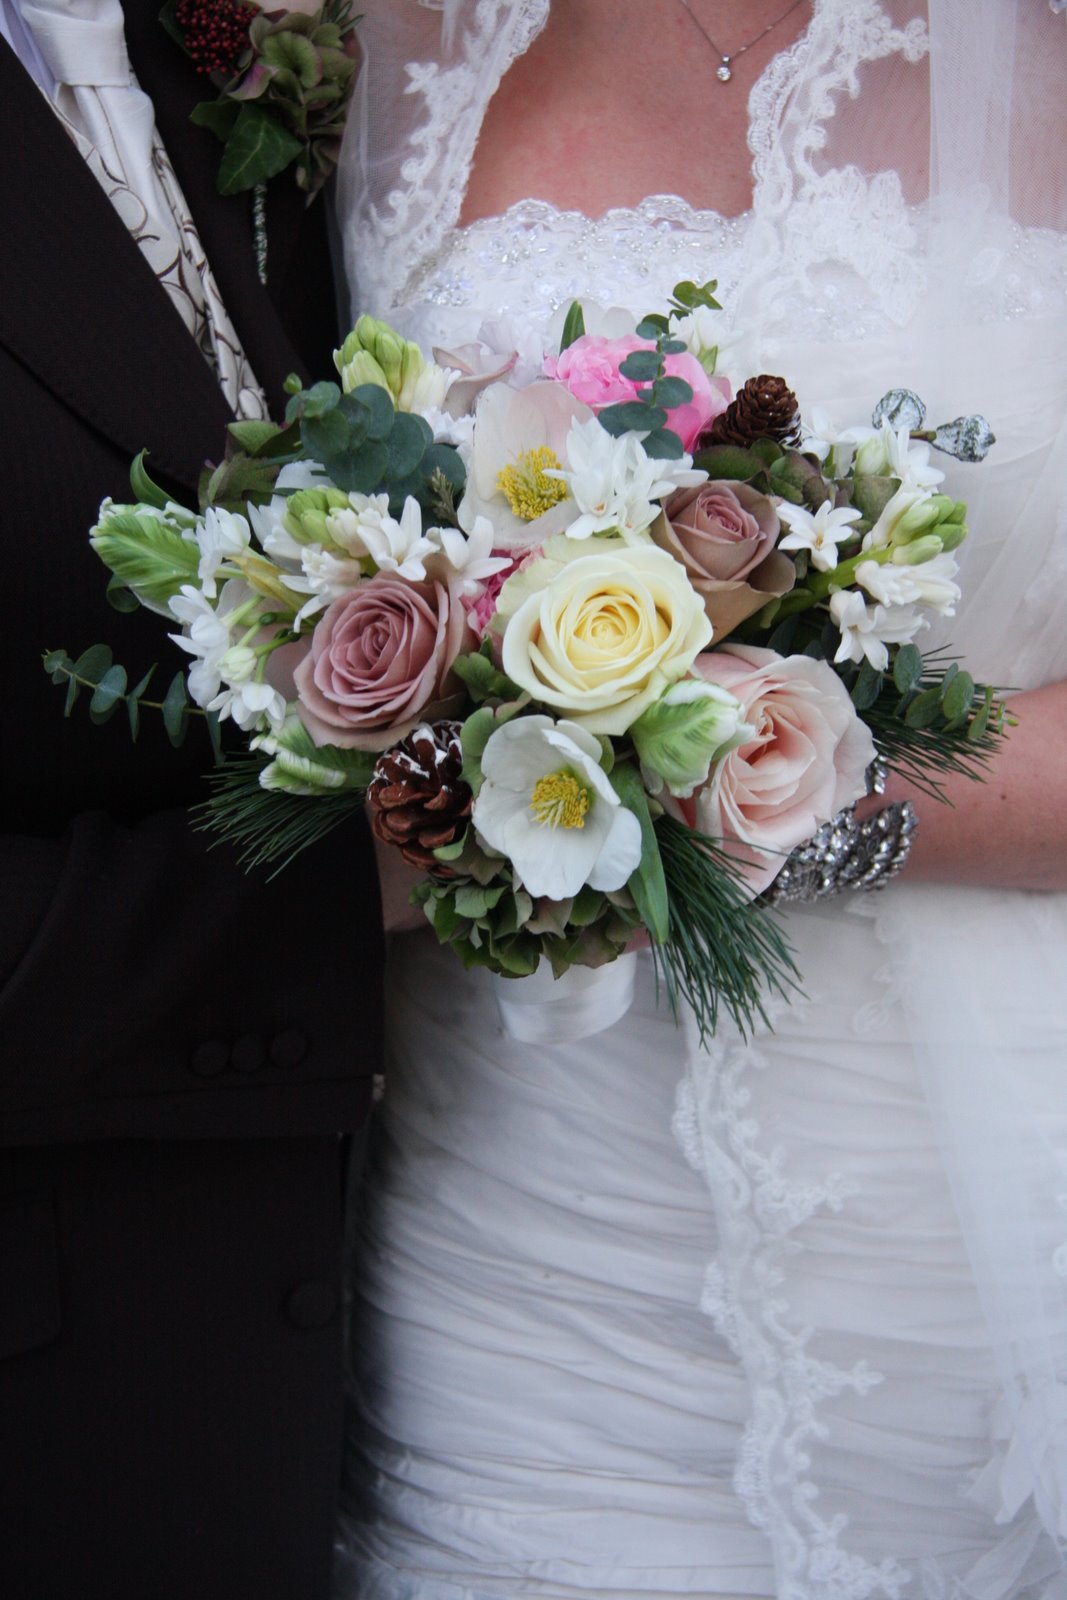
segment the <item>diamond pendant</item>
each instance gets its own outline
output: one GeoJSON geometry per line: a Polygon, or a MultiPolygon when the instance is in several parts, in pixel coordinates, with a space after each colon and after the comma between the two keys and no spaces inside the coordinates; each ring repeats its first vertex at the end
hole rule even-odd
{"type": "Polygon", "coordinates": [[[716,73],[717,78],[723,83],[729,82],[732,78],[732,71],[730,65],[730,58],[727,56],[723,56],[721,65],[717,68],[716,73]]]}

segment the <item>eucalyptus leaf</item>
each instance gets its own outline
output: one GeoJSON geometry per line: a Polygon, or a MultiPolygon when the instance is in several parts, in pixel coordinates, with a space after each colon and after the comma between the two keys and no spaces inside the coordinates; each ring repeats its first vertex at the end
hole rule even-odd
{"type": "Polygon", "coordinates": [[[933,726],[942,719],[941,696],[941,685],[936,685],[919,693],[908,705],[904,714],[904,721],[911,728],[919,729],[933,726]]]}
{"type": "Polygon", "coordinates": [[[162,713],[165,730],[172,746],[178,748],[183,743],[187,730],[188,708],[188,697],[184,672],[180,671],[175,674],[167,690],[162,703],[162,713]]]}
{"type": "Polygon", "coordinates": [[[643,441],[642,447],[649,459],[678,460],[685,453],[681,438],[669,428],[658,428],[649,433],[643,441]]]}
{"type": "Polygon", "coordinates": [[[101,723],[108,720],[124,697],[127,686],[127,676],[125,668],[115,662],[99,679],[91,699],[89,709],[90,716],[94,723],[101,723]]]}
{"type": "Polygon", "coordinates": [[[653,431],[664,426],[667,421],[667,413],[660,408],[637,401],[628,401],[606,407],[598,413],[598,420],[612,436],[619,436],[631,431],[653,431]]]}
{"type": "Polygon", "coordinates": [[[865,657],[859,669],[851,693],[851,699],[857,710],[861,712],[870,709],[877,701],[881,693],[883,682],[883,674],[871,665],[870,661],[865,657]]]}
{"type": "Polygon", "coordinates": [[[659,376],[663,368],[663,358],[658,351],[637,349],[631,352],[621,363],[618,370],[620,375],[636,383],[651,382],[659,376]]]}
{"type": "Polygon", "coordinates": [[[945,716],[950,722],[958,722],[969,715],[975,698],[975,685],[972,677],[968,672],[960,670],[942,691],[942,709],[945,716]]]}
{"type": "Polygon", "coordinates": [[[895,687],[901,695],[905,695],[918,688],[923,672],[923,664],[921,652],[915,644],[909,643],[901,646],[897,652],[893,665],[893,678],[895,687]]]}
{"type": "Polygon", "coordinates": [[[88,648],[74,663],[73,672],[78,678],[91,685],[97,685],[111,668],[113,659],[112,652],[107,644],[98,644],[88,648]]]}
{"type": "Polygon", "coordinates": [[[398,413],[387,441],[388,463],[386,474],[390,480],[402,478],[416,471],[428,445],[432,440],[432,431],[424,419],[414,414],[398,413]]]}
{"type": "Polygon", "coordinates": [[[351,441],[352,430],[350,424],[340,409],[334,409],[321,414],[306,416],[301,420],[301,438],[307,455],[314,460],[324,461],[346,452],[351,441]]]}
{"type": "Polygon", "coordinates": [[[657,405],[670,409],[690,403],[693,398],[693,387],[685,380],[674,376],[667,376],[656,379],[652,388],[652,400],[657,405]]]}

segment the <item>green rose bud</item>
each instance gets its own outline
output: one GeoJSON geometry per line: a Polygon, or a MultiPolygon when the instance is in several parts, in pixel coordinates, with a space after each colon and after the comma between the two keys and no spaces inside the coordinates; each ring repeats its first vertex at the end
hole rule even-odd
{"type": "Polygon", "coordinates": [[[741,703],[720,687],[697,679],[685,678],[672,685],[660,699],[647,708],[629,730],[645,773],[657,776],[676,797],[687,798],[707,780],[713,760],[742,744],[754,731],[743,720],[741,703]]]}

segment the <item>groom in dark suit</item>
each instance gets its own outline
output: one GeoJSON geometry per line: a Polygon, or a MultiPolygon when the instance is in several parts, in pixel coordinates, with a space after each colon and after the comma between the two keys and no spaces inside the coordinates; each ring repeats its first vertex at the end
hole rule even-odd
{"type": "MultiPolygon", "coordinates": [[[[340,1133],[360,1126],[379,1059],[380,929],[371,854],[361,829],[342,829],[269,884],[191,832],[184,807],[199,798],[210,752],[195,728],[175,753],[147,710],[136,750],[122,718],[94,729],[83,700],[65,723],[61,695],[40,669],[42,651],[107,641],[134,676],[159,659],[163,685],[180,663],[158,616],[120,616],[105,603],[106,575],[85,537],[103,494],[127,500],[129,459],[146,446],[150,471],[174,496],[192,504],[202,461],[220,456],[229,410],[211,370],[64,127],[11,48],[0,37],[0,391],[3,395],[0,490],[6,601],[0,622],[2,787],[0,798],[0,1589],[3,1600],[319,1600],[327,1591],[341,1418],[340,1133]]],[[[258,281],[247,195],[223,199],[214,190],[220,146],[187,118],[206,87],[157,21],[157,0],[128,0],[128,50],[248,362],[277,413],[290,370],[327,375],[335,328],[322,200],[308,210],[288,173],[272,182],[268,200],[269,286],[258,281]]]]}

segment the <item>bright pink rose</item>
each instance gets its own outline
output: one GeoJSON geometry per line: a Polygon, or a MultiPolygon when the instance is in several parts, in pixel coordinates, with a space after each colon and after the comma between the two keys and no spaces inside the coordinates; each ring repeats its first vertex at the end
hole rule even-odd
{"type": "Polygon", "coordinates": [[[409,582],[392,575],[379,574],[329,606],[314,630],[308,652],[293,673],[303,721],[315,742],[369,750],[383,750],[406,736],[418,722],[443,710],[449,689],[447,675],[463,643],[466,624],[462,606],[453,604],[445,586],[435,581],[409,582]]]}
{"type": "MultiPolygon", "coordinates": [[[[620,364],[635,350],[655,350],[655,343],[633,335],[612,339],[584,334],[556,357],[545,357],[545,373],[563,384],[573,395],[596,411],[608,405],[630,401],[636,397],[639,385],[619,373],[620,364]]],[[[691,451],[700,435],[713,419],[725,410],[731,398],[730,383],[724,378],[710,377],[696,357],[687,352],[665,356],[665,374],[685,380],[693,390],[693,400],[668,411],[668,425],[681,438],[684,449],[691,451]]]]}
{"type": "Polygon", "coordinates": [[[875,753],[871,733],[857,715],[843,683],[828,663],[803,656],[780,657],[773,651],[736,644],[698,656],[693,672],[722,687],[742,702],[745,720],[756,729],[753,738],[720,760],[709,783],[682,807],[687,821],[712,837],[724,839],[743,868],[755,895],[774,879],[791,850],[812,836],[820,825],[866,793],[865,772],[875,753]]]}

